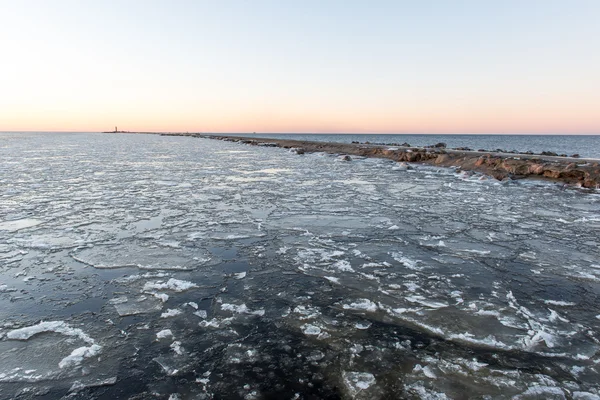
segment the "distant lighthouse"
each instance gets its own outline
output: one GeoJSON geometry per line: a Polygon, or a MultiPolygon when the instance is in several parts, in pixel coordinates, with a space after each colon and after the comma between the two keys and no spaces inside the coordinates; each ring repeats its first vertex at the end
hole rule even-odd
{"type": "Polygon", "coordinates": [[[115,131],[113,132],[117,133],[118,131],[117,126],[115,126],[115,131]]]}

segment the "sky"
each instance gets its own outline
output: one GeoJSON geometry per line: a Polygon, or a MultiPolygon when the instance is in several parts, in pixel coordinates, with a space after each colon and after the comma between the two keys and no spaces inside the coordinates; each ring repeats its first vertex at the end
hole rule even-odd
{"type": "Polygon", "coordinates": [[[169,0],[0,0],[0,131],[102,131],[106,130],[159,131],[301,133],[527,133],[600,134],[600,0],[397,0],[393,1],[315,0],[169,0]]]}

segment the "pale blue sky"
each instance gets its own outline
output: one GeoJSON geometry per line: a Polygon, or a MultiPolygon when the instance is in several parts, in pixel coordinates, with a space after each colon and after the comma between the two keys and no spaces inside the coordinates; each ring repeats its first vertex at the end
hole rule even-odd
{"type": "Polygon", "coordinates": [[[170,1],[0,0],[0,129],[102,130],[118,124],[125,129],[290,132],[498,132],[600,133],[600,1],[582,0],[510,1],[170,1]]]}

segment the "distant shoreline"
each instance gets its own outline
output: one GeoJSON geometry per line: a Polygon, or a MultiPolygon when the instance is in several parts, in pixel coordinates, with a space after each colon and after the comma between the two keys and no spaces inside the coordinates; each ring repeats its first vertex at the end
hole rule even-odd
{"type": "Polygon", "coordinates": [[[479,172],[493,177],[498,180],[531,178],[544,179],[587,188],[600,189],[600,159],[558,156],[553,154],[529,154],[487,151],[477,151],[461,149],[448,149],[441,143],[426,147],[416,147],[387,144],[321,142],[300,140],[267,138],[210,134],[190,133],[125,132],[116,133],[151,134],[166,136],[185,136],[228,141],[251,145],[292,149],[298,154],[317,152],[365,157],[384,158],[400,162],[415,162],[446,167],[455,167],[463,170],[479,172]]]}

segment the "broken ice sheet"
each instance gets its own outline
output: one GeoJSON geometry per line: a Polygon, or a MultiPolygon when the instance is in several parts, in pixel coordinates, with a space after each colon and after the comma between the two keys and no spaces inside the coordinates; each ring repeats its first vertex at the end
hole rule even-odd
{"type": "Polygon", "coordinates": [[[398,170],[397,162],[362,158],[342,163],[325,154],[292,155],[285,150],[203,139],[141,135],[39,135],[27,146],[18,138],[0,145],[0,223],[32,219],[44,222],[31,227],[24,221],[0,230],[0,306],[0,370],[4,380],[31,381],[50,376],[43,384],[52,389],[91,386],[79,394],[119,396],[122,386],[111,387],[112,378],[140,380],[138,397],[151,390],[166,399],[176,390],[198,398],[237,397],[272,389],[271,363],[283,382],[282,398],[378,397],[389,381],[397,383],[389,397],[506,397],[563,391],[567,397],[597,396],[598,344],[594,336],[599,318],[594,302],[598,275],[598,195],[539,183],[483,181],[442,168],[417,166],[410,172],[398,170]],[[62,311],[82,324],[70,323],[96,342],[54,332],[40,332],[23,341],[9,339],[6,334],[24,326],[24,310],[36,311],[44,321],[63,320],[62,311]],[[110,299],[107,306],[87,314],[90,298],[110,299]],[[473,357],[474,351],[502,364],[502,370],[473,357]],[[131,358],[162,361],[128,368],[131,358]],[[156,368],[163,369],[163,385],[154,385],[156,368]],[[119,375],[105,365],[113,359],[119,366],[119,375]],[[91,357],[93,344],[102,346],[102,354],[91,357]],[[164,319],[159,317],[176,309],[183,314],[164,319]],[[191,373],[179,381],[180,370],[191,373]],[[438,355],[431,358],[432,342],[438,355]]]}
{"type": "Polygon", "coordinates": [[[132,299],[127,299],[126,301],[122,301],[123,297],[119,302],[115,302],[114,306],[118,314],[122,317],[132,315],[152,313],[158,311],[160,311],[163,307],[163,302],[159,298],[142,295],[132,299]]]}
{"type": "Polygon", "coordinates": [[[374,375],[368,372],[355,372],[351,371],[347,372],[346,371],[342,373],[344,383],[349,392],[352,397],[356,396],[359,393],[367,389],[376,383],[374,375]]]}
{"type": "Polygon", "coordinates": [[[65,376],[73,376],[81,365],[85,363],[95,363],[97,358],[102,352],[102,347],[80,328],[73,327],[63,321],[43,321],[37,324],[11,330],[6,333],[6,340],[0,342],[0,382],[35,382],[65,376]]]}
{"type": "Polygon", "coordinates": [[[109,246],[95,246],[91,248],[85,248],[73,252],[72,257],[76,260],[96,268],[116,268],[133,266],[142,269],[183,270],[191,270],[211,262],[211,255],[206,251],[201,249],[185,250],[169,247],[143,246],[136,242],[125,242],[121,244],[109,246]]]}
{"type": "Polygon", "coordinates": [[[44,222],[41,220],[30,218],[26,218],[18,220],[0,221],[0,230],[4,230],[12,232],[32,227],[39,225],[44,222]]]}

